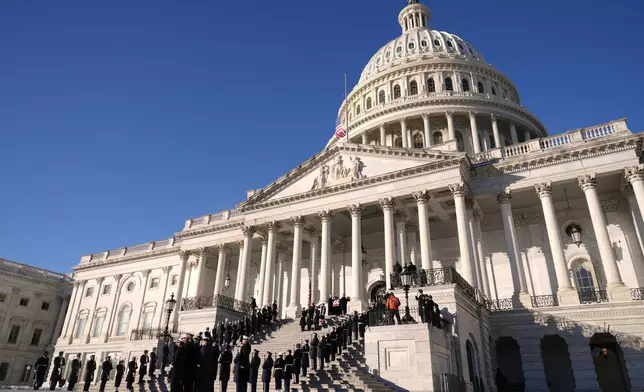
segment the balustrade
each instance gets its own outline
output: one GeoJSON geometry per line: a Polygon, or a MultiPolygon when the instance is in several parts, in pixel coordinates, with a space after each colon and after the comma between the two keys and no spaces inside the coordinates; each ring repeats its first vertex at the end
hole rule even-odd
{"type": "Polygon", "coordinates": [[[132,330],[130,336],[130,340],[136,340],[134,341],[143,340],[153,340],[161,338],[164,336],[164,328],[145,328],[141,329],[136,329],[132,330]]]}
{"type": "Polygon", "coordinates": [[[185,298],[182,298],[181,311],[187,311],[214,308],[221,308],[245,314],[248,314],[252,312],[252,304],[222,295],[216,295],[214,296],[201,296],[185,298]]]}
{"type": "Polygon", "coordinates": [[[531,303],[533,308],[547,307],[558,306],[558,299],[556,295],[550,294],[551,295],[546,295],[532,296],[531,299],[531,303]]]}
{"type": "Polygon", "coordinates": [[[634,300],[644,300],[644,288],[641,287],[639,288],[632,289],[630,290],[631,294],[631,298],[634,300]]]}
{"type": "Polygon", "coordinates": [[[485,305],[488,310],[492,312],[497,311],[505,311],[514,309],[514,301],[510,298],[504,298],[506,299],[488,300],[486,301],[485,305]]]}
{"type": "Polygon", "coordinates": [[[604,303],[609,302],[608,295],[606,290],[589,290],[583,289],[585,290],[579,290],[578,293],[581,304],[604,303]]]}

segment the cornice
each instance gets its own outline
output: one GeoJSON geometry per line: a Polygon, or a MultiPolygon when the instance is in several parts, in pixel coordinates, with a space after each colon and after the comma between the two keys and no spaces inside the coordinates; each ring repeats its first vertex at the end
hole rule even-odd
{"type": "Polygon", "coordinates": [[[218,232],[225,231],[233,229],[240,229],[244,224],[243,220],[236,222],[231,222],[200,227],[193,229],[176,233],[174,234],[178,238],[186,238],[198,236],[205,234],[213,233],[218,232]]]}
{"type": "Polygon", "coordinates": [[[46,279],[39,277],[22,274],[18,272],[12,271],[5,269],[1,270],[3,275],[12,277],[20,280],[38,283],[43,284],[43,283],[52,286],[57,287],[62,284],[67,284],[71,287],[73,284],[73,280],[69,279],[70,280],[61,279],[54,281],[46,279]]]}
{"type": "Polygon", "coordinates": [[[93,261],[82,263],[72,268],[75,271],[87,270],[112,265],[133,261],[152,258],[175,254],[179,254],[181,249],[178,247],[172,247],[158,250],[154,250],[149,252],[137,254],[120,258],[109,259],[98,261],[93,261]]]}

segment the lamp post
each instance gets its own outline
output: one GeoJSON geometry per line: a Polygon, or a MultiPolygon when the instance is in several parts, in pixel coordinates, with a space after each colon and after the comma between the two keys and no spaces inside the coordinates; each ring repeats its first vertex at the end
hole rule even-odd
{"type": "Polygon", "coordinates": [[[166,302],[166,308],[167,316],[165,328],[164,333],[164,337],[165,341],[168,341],[170,336],[169,331],[169,324],[170,318],[175,306],[177,301],[174,298],[174,293],[172,293],[170,298],[166,302]]]}
{"type": "Polygon", "coordinates": [[[417,323],[410,314],[409,302],[408,293],[409,295],[409,290],[411,286],[411,274],[405,266],[405,270],[400,274],[403,286],[403,289],[405,293],[405,314],[401,321],[406,324],[417,323]]]}
{"type": "Polygon", "coordinates": [[[572,223],[565,230],[567,235],[572,239],[573,243],[577,245],[579,248],[582,242],[582,230],[580,226],[574,223],[572,223]]]}
{"type": "Polygon", "coordinates": [[[222,291],[227,291],[227,290],[230,286],[231,281],[230,276],[231,275],[227,275],[224,282],[224,290],[222,291]]]}

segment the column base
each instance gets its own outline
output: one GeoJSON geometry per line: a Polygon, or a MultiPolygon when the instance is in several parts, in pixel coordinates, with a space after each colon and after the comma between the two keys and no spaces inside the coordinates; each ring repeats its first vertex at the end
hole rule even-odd
{"type": "Polygon", "coordinates": [[[363,312],[366,308],[366,304],[360,299],[351,299],[347,304],[347,313],[349,314],[353,314],[355,310],[359,313],[363,312]]]}
{"type": "Polygon", "coordinates": [[[559,306],[563,306],[578,305],[580,304],[579,296],[576,290],[569,288],[571,289],[559,289],[557,292],[558,302],[559,306]]]}
{"type": "Polygon", "coordinates": [[[616,284],[612,285],[608,285],[606,289],[608,294],[609,300],[611,302],[625,302],[632,301],[631,292],[630,294],[630,289],[623,284],[616,284]]]}
{"type": "Polygon", "coordinates": [[[291,318],[295,320],[299,317],[300,317],[301,311],[301,306],[297,305],[290,305],[284,309],[284,313],[283,317],[286,318],[291,318]]]}

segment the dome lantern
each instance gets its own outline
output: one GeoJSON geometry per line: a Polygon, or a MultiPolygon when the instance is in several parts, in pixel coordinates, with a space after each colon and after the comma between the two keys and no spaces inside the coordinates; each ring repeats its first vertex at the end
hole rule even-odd
{"type": "Polygon", "coordinates": [[[399,14],[398,20],[402,28],[403,34],[407,33],[408,31],[416,29],[429,29],[429,21],[431,14],[429,8],[422,4],[421,5],[419,0],[408,0],[408,5],[399,14]]]}

